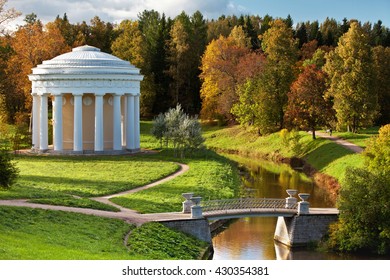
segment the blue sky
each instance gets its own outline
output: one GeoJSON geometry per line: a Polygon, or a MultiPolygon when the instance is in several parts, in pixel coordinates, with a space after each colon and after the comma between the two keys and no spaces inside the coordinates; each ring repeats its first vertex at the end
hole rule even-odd
{"type": "Polygon", "coordinates": [[[66,12],[71,22],[76,23],[84,20],[88,22],[97,14],[103,21],[118,22],[124,19],[136,19],[138,14],[144,10],[156,10],[173,18],[183,10],[190,15],[198,9],[208,18],[216,18],[223,14],[228,15],[253,14],[262,16],[268,14],[274,17],[285,17],[290,14],[295,24],[302,21],[315,20],[323,21],[327,16],[340,21],[345,17],[349,19],[356,19],[362,22],[369,21],[373,23],[382,20],[383,24],[390,28],[390,0],[267,0],[49,0],[8,0],[8,7],[14,7],[24,14],[13,24],[22,23],[24,15],[34,12],[44,22],[53,21],[57,15],[61,16],[66,12]]]}

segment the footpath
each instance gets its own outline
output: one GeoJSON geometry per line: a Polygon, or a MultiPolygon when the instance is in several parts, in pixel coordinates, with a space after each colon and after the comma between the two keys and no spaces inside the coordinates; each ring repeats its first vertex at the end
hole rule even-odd
{"type": "Polygon", "coordinates": [[[107,196],[91,198],[89,198],[116,207],[121,211],[117,212],[106,211],[87,208],[82,208],[62,206],[51,205],[32,203],[26,199],[22,199],[0,200],[0,206],[10,206],[25,207],[49,210],[53,210],[71,212],[110,218],[121,219],[129,223],[140,225],[144,223],[153,221],[176,220],[192,219],[190,214],[184,214],[180,212],[170,213],[141,214],[134,210],[128,209],[115,204],[109,200],[110,198],[138,192],[158,185],[173,179],[188,171],[190,167],[186,164],[176,163],[180,166],[180,170],[164,178],[144,186],[143,186],[127,191],[107,196]]]}
{"type": "Polygon", "coordinates": [[[334,136],[330,136],[329,134],[321,132],[316,132],[316,136],[323,138],[328,139],[356,153],[360,153],[364,150],[363,148],[352,143],[342,139],[334,136]]]}

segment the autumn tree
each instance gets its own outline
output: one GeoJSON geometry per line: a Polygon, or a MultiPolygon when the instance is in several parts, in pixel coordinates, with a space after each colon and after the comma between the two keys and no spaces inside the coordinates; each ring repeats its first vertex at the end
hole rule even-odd
{"type": "Polygon", "coordinates": [[[374,65],[375,89],[376,94],[378,97],[378,101],[380,108],[378,119],[375,121],[379,124],[386,124],[390,123],[390,47],[385,48],[381,46],[377,46],[373,48],[374,65]]]}
{"type": "Polygon", "coordinates": [[[315,132],[319,126],[326,125],[333,115],[332,103],[324,98],[324,94],[326,90],[326,77],[325,73],[314,65],[310,65],[305,67],[303,71],[292,85],[291,90],[288,94],[288,104],[286,112],[286,120],[290,125],[292,127],[304,130],[311,130],[313,139],[316,139],[315,132]]]}
{"type": "Polygon", "coordinates": [[[268,110],[268,107],[272,105],[265,92],[261,90],[260,80],[257,78],[252,78],[254,79],[249,79],[244,83],[238,86],[239,101],[233,105],[231,112],[236,116],[237,120],[240,124],[244,126],[249,127],[256,129],[259,135],[265,134],[271,132],[274,125],[274,117],[271,115],[272,111],[268,110]]]}
{"type": "Polygon", "coordinates": [[[38,21],[32,24],[27,24],[19,28],[15,33],[14,37],[10,39],[10,45],[13,51],[13,55],[8,58],[6,71],[7,81],[7,92],[5,93],[7,106],[9,111],[9,115],[13,121],[17,113],[29,113],[31,110],[31,83],[28,79],[28,74],[31,74],[31,69],[44,61],[54,57],[69,50],[58,28],[52,23],[48,23],[45,27],[38,21]]]}
{"type": "Polygon", "coordinates": [[[202,84],[201,91],[202,104],[201,117],[204,119],[213,119],[217,118],[223,120],[232,120],[231,109],[233,105],[238,99],[236,88],[238,79],[237,66],[240,60],[244,55],[248,54],[250,50],[246,46],[248,41],[241,27],[235,27],[232,31],[230,36],[226,38],[222,36],[218,39],[213,41],[208,45],[202,58],[201,73],[202,84]]]}
{"type": "Polygon", "coordinates": [[[333,99],[339,128],[343,128],[347,127],[348,131],[357,132],[357,130],[363,126],[371,126],[378,112],[377,96],[374,87],[374,78],[372,53],[367,32],[356,22],[352,22],[349,31],[341,37],[335,50],[326,55],[327,60],[324,69],[329,77],[329,88],[327,95],[333,99]]]}
{"type": "MultiPolygon", "coordinates": [[[[147,66],[145,64],[145,57],[146,57],[144,45],[144,37],[139,29],[139,25],[137,21],[125,20],[119,24],[116,31],[119,35],[112,44],[111,48],[114,55],[133,64],[135,66],[141,69],[142,74],[144,74],[144,70],[147,66]]],[[[149,75],[145,75],[144,79],[141,82],[141,91],[142,93],[140,99],[140,114],[143,116],[148,116],[152,115],[152,110],[155,100],[156,91],[154,87],[154,81],[151,81],[149,75]]]]}
{"type": "Polygon", "coordinates": [[[7,4],[7,0],[0,0],[0,118],[0,122],[4,123],[9,121],[8,107],[10,99],[7,93],[10,89],[10,85],[7,81],[7,76],[6,72],[7,64],[9,58],[12,54],[12,49],[9,40],[10,36],[5,34],[5,30],[6,24],[14,19],[21,14],[13,8],[9,9],[6,9],[5,6],[7,4]]]}
{"type": "Polygon", "coordinates": [[[283,128],[284,115],[285,107],[287,103],[287,93],[289,92],[291,84],[295,78],[295,66],[298,56],[297,42],[293,37],[292,29],[286,26],[286,24],[281,20],[276,20],[271,24],[271,28],[264,33],[262,41],[262,47],[266,57],[267,61],[260,79],[261,92],[263,91],[269,103],[267,116],[272,116],[274,125],[275,123],[279,129],[283,128]]]}
{"type": "Polygon", "coordinates": [[[213,40],[217,40],[220,36],[227,37],[228,37],[233,27],[231,25],[228,18],[225,16],[221,16],[216,20],[212,19],[212,20],[207,22],[207,42],[209,43],[213,40]]]}

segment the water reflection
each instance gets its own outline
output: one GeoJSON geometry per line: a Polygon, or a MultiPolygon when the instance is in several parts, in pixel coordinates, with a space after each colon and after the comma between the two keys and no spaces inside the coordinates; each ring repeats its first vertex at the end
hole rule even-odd
{"type": "Polygon", "coordinates": [[[242,218],[229,225],[228,229],[220,233],[213,238],[214,254],[213,259],[220,260],[228,259],[233,260],[271,260],[276,258],[273,236],[276,224],[276,217],[269,217],[255,218],[251,218],[242,218]]]}
{"type": "MultiPolygon", "coordinates": [[[[274,242],[273,238],[277,220],[275,217],[253,217],[247,218],[239,219],[233,223],[225,230],[216,235],[213,239],[214,253],[214,259],[249,260],[301,259],[317,259],[330,258],[322,254],[315,254],[309,250],[290,251],[288,247],[282,245],[274,242]]],[[[296,189],[300,192],[310,193],[309,200],[311,207],[334,207],[335,203],[332,198],[325,190],[318,188],[312,180],[300,172],[295,171],[286,165],[278,165],[266,161],[252,160],[235,156],[228,156],[240,164],[240,170],[242,170],[242,177],[243,185],[240,193],[242,197],[287,198],[286,189],[296,189]]]]}

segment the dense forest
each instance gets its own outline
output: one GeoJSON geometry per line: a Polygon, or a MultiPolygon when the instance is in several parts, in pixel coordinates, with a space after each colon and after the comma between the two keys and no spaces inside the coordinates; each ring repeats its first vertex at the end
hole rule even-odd
{"type": "Polygon", "coordinates": [[[141,84],[141,113],[143,117],[152,117],[178,104],[190,115],[198,114],[203,120],[217,120],[223,123],[237,123],[253,127],[260,135],[284,128],[312,129],[323,126],[356,131],[361,127],[390,123],[390,29],[382,25],[381,21],[373,23],[344,19],[341,23],[329,17],[322,23],[317,21],[294,23],[292,18],[274,18],[269,15],[261,16],[221,16],[217,19],[208,20],[198,11],[191,16],[183,12],[173,19],[153,10],[146,10],[139,14],[137,20],[125,20],[118,24],[103,21],[97,16],[86,22],[72,24],[66,14],[57,17],[51,22],[44,25],[34,13],[25,16],[25,23],[14,32],[1,35],[0,40],[0,117],[8,123],[28,123],[31,110],[31,85],[27,76],[36,65],[81,45],[88,44],[126,60],[140,68],[144,78],[141,84]]]}

